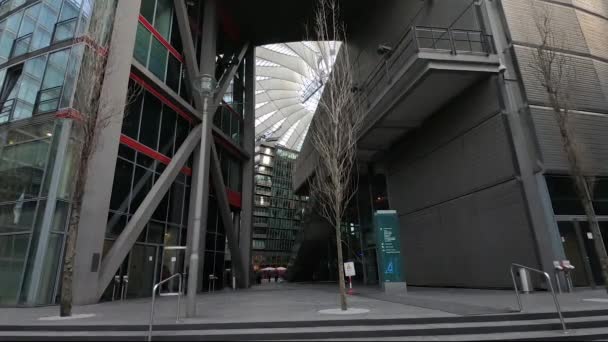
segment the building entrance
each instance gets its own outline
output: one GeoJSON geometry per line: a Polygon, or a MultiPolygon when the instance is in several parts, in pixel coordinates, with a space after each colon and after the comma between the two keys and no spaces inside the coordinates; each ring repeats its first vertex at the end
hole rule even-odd
{"type": "MultiPolygon", "coordinates": [[[[160,280],[166,279],[178,273],[184,275],[185,273],[185,262],[186,246],[168,246],[163,249],[162,266],[160,276],[160,280]]],[[[179,279],[175,278],[164,284],[161,288],[161,293],[166,292],[178,292],[179,288],[179,279]]],[[[186,286],[183,281],[182,286],[186,286]]]]}
{"type": "MultiPolygon", "coordinates": [[[[563,221],[558,221],[558,226],[561,238],[563,248],[567,258],[575,268],[572,274],[572,279],[575,286],[598,286],[603,284],[600,262],[594,246],[593,238],[587,221],[568,220],[563,221]]],[[[599,222],[604,245],[608,246],[608,221],[603,220],[599,222]]]]}

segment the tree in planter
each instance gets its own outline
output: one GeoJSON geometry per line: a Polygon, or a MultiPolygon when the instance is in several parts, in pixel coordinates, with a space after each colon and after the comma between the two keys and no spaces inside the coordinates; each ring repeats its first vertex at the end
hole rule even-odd
{"type": "Polygon", "coordinates": [[[335,230],[340,304],[342,310],[347,310],[341,225],[348,205],[356,191],[357,182],[356,171],[357,138],[363,121],[363,115],[357,94],[350,60],[346,43],[345,31],[340,19],[338,6],[335,0],[319,0],[314,19],[314,40],[319,41],[321,57],[313,71],[319,83],[324,85],[324,91],[320,99],[315,117],[310,127],[310,139],[318,157],[313,176],[309,182],[312,197],[319,203],[320,215],[326,219],[335,230]],[[337,46],[333,41],[340,41],[342,48],[338,53],[337,46]]]}
{"type": "MultiPolygon", "coordinates": [[[[111,124],[113,120],[119,120],[124,108],[118,109],[104,101],[100,96],[106,72],[113,66],[107,64],[107,50],[99,46],[95,40],[108,32],[111,26],[107,26],[107,18],[103,15],[96,14],[91,19],[88,35],[84,37],[83,51],[79,71],[78,87],[74,97],[73,106],[78,112],[72,116],[73,122],[73,134],[76,144],[73,179],[74,183],[71,196],[71,204],[61,278],[60,317],[72,316],[73,278],[74,260],[80,220],[80,214],[85,185],[87,181],[86,177],[89,163],[98,146],[100,132],[111,124]]],[[[95,12],[106,13],[112,13],[116,1],[96,1],[95,12]]],[[[127,106],[133,102],[142,91],[142,87],[130,85],[126,101],[127,106]]],[[[93,7],[89,0],[87,5],[93,7]]]]}
{"type": "Polygon", "coordinates": [[[570,95],[572,90],[570,83],[572,82],[574,69],[570,58],[566,54],[558,52],[564,50],[565,37],[555,28],[557,24],[553,24],[553,14],[549,5],[533,0],[532,7],[534,22],[539,34],[540,44],[533,50],[531,67],[534,71],[538,80],[548,95],[548,100],[558,126],[562,143],[562,147],[568,161],[570,175],[572,179],[577,197],[582,205],[593,237],[595,250],[600,261],[604,283],[608,292],[608,256],[602,238],[600,229],[593,205],[592,193],[585,177],[586,166],[583,153],[580,147],[576,142],[574,132],[574,127],[570,113],[571,107],[570,95]]]}

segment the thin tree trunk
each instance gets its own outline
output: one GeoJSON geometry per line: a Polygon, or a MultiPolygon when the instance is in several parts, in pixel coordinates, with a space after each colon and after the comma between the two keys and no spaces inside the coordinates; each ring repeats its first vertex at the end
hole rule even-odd
{"type": "MultiPolygon", "coordinates": [[[[76,182],[74,192],[74,197],[72,205],[68,228],[62,276],[60,307],[60,317],[72,316],[73,284],[73,276],[74,260],[76,249],[76,243],[78,235],[78,229],[80,218],[81,205],[85,184],[84,177],[88,162],[88,156],[82,154],[79,167],[76,177],[76,182]]],[[[83,148],[88,151],[87,145],[83,148]]]]}
{"type": "Polygon", "coordinates": [[[72,316],[72,294],[73,272],[75,250],[78,230],[77,229],[80,217],[80,206],[78,202],[74,202],[72,208],[73,213],[71,214],[69,224],[67,238],[62,277],[61,290],[60,313],[60,317],[72,316]]]}
{"type": "Polygon", "coordinates": [[[602,235],[592,201],[591,192],[584,176],[577,152],[568,127],[567,119],[568,111],[562,112],[556,94],[551,99],[563,142],[563,146],[569,162],[571,177],[574,182],[577,195],[583,207],[594,242],[594,248],[600,263],[602,276],[607,293],[608,293],[608,254],[604,245],[602,235]]]}
{"type": "Polygon", "coordinates": [[[337,254],[337,258],[339,275],[338,279],[339,285],[339,290],[341,310],[345,311],[347,308],[346,291],[345,284],[344,267],[342,251],[341,226],[341,218],[336,218],[336,234],[337,254]]]}
{"type": "Polygon", "coordinates": [[[589,188],[586,181],[583,176],[577,176],[575,180],[577,189],[582,193],[578,196],[582,199],[584,209],[588,222],[589,227],[592,234],[595,250],[600,262],[603,281],[608,294],[608,258],[606,248],[604,244],[600,228],[590,196],[589,188]]]}

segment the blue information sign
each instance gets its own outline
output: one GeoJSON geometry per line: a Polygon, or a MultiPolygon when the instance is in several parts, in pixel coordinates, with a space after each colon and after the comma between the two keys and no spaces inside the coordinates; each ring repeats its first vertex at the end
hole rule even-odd
{"type": "Polygon", "coordinates": [[[379,274],[381,283],[398,282],[404,282],[404,278],[401,271],[402,267],[399,227],[399,222],[397,212],[393,210],[383,210],[374,213],[374,224],[376,235],[377,253],[379,274]]]}

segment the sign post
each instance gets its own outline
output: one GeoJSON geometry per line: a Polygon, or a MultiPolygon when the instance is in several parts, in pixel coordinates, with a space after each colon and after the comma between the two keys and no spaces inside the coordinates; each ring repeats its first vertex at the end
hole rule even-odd
{"type": "Polygon", "coordinates": [[[345,262],[344,265],[344,270],[345,274],[349,279],[349,287],[348,294],[350,295],[354,294],[352,286],[352,276],[356,275],[355,269],[354,262],[345,262]]]}
{"type": "Polygon", "coordinates": [[[376,239],[377,256],[379,280],[385,292],[397,292],[402,293],[407,291],[405,279],[402,273],[402,263],[400,241],[399,220],[396,210],[379,210],[374,213],[374,224],[376,239]]]}

